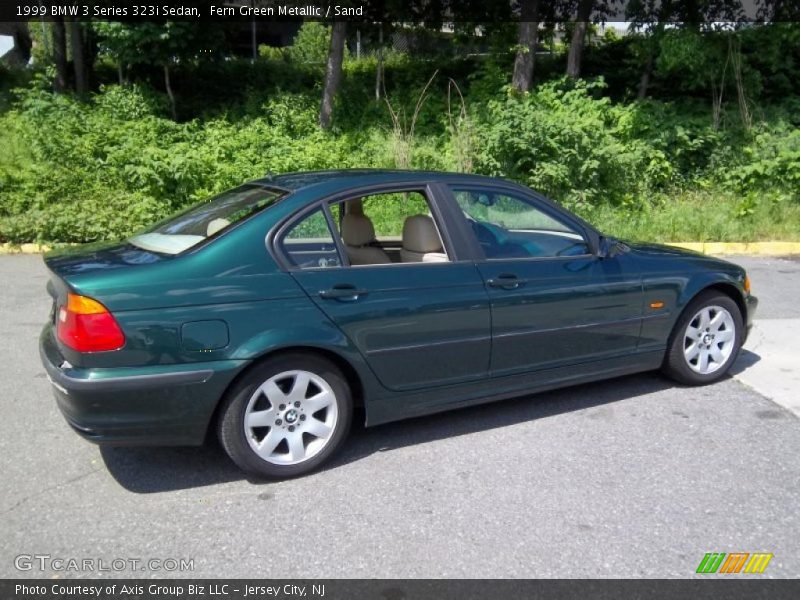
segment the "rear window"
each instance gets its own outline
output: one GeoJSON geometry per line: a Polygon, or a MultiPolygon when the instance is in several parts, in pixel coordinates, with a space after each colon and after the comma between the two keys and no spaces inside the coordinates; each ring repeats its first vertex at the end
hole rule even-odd
{"type": "Polygon", "coordinates": [[[177,254],[186,250],[206,239],[220,234],[234,224],[270,205],[284,196],[286,192],[248,184],[230,190],[208,200],[202,202],[179,214],[169,218],[134,236],[128,240],[133,245],[146,250],[166,254],[177,254]]]}

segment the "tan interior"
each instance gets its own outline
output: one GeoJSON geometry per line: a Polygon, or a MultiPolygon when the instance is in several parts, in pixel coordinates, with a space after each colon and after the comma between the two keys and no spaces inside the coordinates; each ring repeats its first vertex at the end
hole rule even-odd
{"type": "Polygon", "coordinates": [[[226,227],[230,225],[230,221],[226,219],[222,218],[216,218],[208,223],[206,231],[206,236],[209,237],[213,235],[226,227]]]}
{"type": "Polygon", "coordinates": [[[440,237],[434,221],[430,215],[412,215],[406,219],[403,227],[401,256],[402,262],[448,262],[448,257],[444,251],[440,237]]]}
{"type": "Polygon", "coordinates": [[[362,214],[350,213],[348,209],[341,222],[341,234],[349,260],[352,265],[387,264],[392,262],[388,254],[380,248],[370,245],[375,239],[374,227],[370,219],[362,214]]]}

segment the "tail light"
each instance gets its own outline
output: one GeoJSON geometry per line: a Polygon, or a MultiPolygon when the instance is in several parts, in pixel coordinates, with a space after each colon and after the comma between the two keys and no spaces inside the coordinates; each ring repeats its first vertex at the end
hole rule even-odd
{"type": "Polygon", "coordinates": [[[57,336],[60,341],[70,348],[79,352],[92,352],[117,350],[125,344],[125,338],[118,324],[108,309],[99,302],[91,298],[74,294],[68,294],[66,306],[59,307],[57,322],[57,336]]]}

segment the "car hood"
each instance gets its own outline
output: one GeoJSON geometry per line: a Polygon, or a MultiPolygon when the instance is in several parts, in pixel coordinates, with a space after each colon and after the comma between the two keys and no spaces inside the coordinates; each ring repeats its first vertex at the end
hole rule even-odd
{"type": "Polygon", "coordinates": [[[637,254],[653,258],[673,259],[678,258],[690,259],[721,268],[727,271],[744,271],[741,267],[736,264],[720,258],[707,255],[700,252],[678,247],[661,244],[646,242],[633,242],[625,240],[623,243],[630,247],[637,254]]]}
{"type": "Polygon", "coordinates": [[[646,242],[641,242],[625,240],[621,240],[625,244],[634,250],[638,252],[650,254],[670,256],[706,256],[701,253],[683,248],[661,244],[646,242]]]}

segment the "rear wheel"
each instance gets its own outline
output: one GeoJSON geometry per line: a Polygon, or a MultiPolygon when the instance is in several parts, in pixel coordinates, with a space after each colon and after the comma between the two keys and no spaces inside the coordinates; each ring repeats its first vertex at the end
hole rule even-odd
{"type": "Polygon", "coordinates": [[[218,431],[221,444],[234,462],[246,472],[272,478],[283,478],[305,474],[320,465],[336,451],[346,437],[352,416],[352,399],[348,385],[336,366],[321,357],[303,354],[291,354],[269,359],[248,373],[229,393],[221,412],[218,431]]]}
{"type": "Polygon", "coordinates": [[[663,370],[666,374],[682,383],[693,385],[700,385],[717,381],[727,373],[737,356],[742,343],[743,320],[737,304],[728,296],[712,290],[701,294],[690,303],[680,317],[671,335],[663,370]]]}

